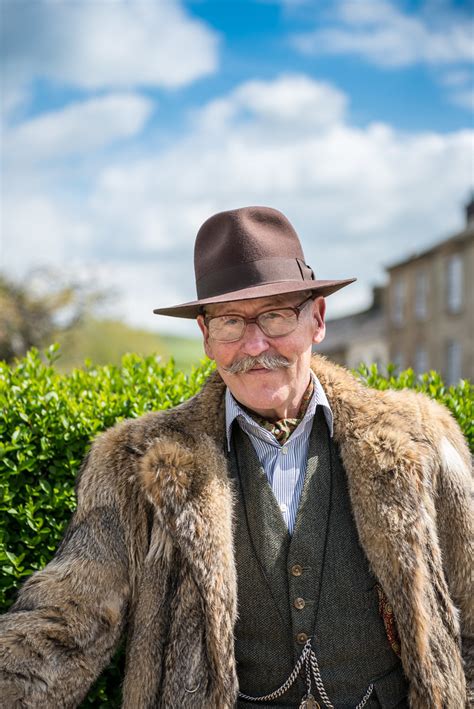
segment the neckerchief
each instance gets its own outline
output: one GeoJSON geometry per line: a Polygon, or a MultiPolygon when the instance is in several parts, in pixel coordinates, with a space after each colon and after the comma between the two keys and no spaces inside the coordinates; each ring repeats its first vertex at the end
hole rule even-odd
{"type": "Polygon", "coordinates": [[[289,438],[303,418],[306,412],[313,393],[313,381],[311,377],[308,387],[303,395],[297,418],[286,418],[275,421],[270,421],[262,417],[250,410],[246,409],[247,413],[262,427],[271,432],[282,446],[287,442],[289,438]]]}

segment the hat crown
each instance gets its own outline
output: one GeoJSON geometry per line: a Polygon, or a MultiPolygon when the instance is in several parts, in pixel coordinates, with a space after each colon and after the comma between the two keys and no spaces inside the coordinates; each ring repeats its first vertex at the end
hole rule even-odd
{"type": "Polygon", "coordinates": [[[251,206],[218,213],[206,220],[199,230],[195,242],[194,259],[197,299],[180,305],[154,309],[155,313],[177,317],[194,318],[203,313],[203,308],[212,304],[253,299],[306,291],[312,291],[314,295],[327,296],[354,281],[356,279],[334,280],[317,280],[312,268],[306,264],[299,238],[289,221],[280,211],[269,207],[251,206]]]}
{"type": "Polygon", "coordinates": [[[278,210],[266,207],[252,206],[218,213],[206,220],[199,230],[195,242],[194,258],[196,285],[199,298],[217,294],[219,290],[218,281],[225,287],[226,270],[229,269],[228,275],[245,264],[254,264],[266,262],[276,259],[281,260],[292,259],[297,269],[297,261],[304,265],[304,256],[298,235],[286,217],[278,210]],[[214,278],[219,272],[221,279],[214,278]]]}

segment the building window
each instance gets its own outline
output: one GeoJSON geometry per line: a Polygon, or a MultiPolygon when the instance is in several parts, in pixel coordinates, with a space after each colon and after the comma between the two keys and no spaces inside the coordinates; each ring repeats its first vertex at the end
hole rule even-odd
{"type": "Polygon", "coordinates": [[[401,278],[399,278],[394,281],[393,288],[392,311],[392,321],[395,325],[399,326],[403,325],[405,312],[405,281],[401,278]]]}
{"type": "Polygon", "coordinates": [[[414,369],[417,374],[422,374],[428,371],[429,366],[428,363],[428,356],[426,348],[422,346],[418,346],[416,350],[415,355],[414,369]]]}
{"type": "Polygon", "coordinates": [[[448,385],[454,385],[461,379],[462,373],[462,351],[460,342],[456,340],[448,340],[446,354],[446,379],[448,385]]]}
{"type": "Polygon", "coordinates": [[[416,274],[415,291],[415,315],[417,320],[425,320],[427,315],[427,301],[428,281],[427,272],[424,268],[418,270],[416,274]]]}
{"type": "Polygon", "coordinates": [[[452,313],[456,313],[460,311],[462,306],[463,280],[463,262],[460,253],[450,256],[447,262],[447,294],[446,292],[448,311],[452,313]]]}

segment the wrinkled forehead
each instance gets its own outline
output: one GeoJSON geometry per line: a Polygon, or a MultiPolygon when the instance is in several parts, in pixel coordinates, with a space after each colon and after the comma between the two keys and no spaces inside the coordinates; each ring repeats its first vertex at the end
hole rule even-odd
{"type": "Polygon", "coordinates": [[[308,296],[304,293],[300,291],[286,294],[279,294],[267,297],[234,301],[230,301],[225,303],[210,304],[205,307],[205,315],[210,316],[218,316],[226,313],[245,314],[256,313],[271,309],[297,305],[308,296]]]}

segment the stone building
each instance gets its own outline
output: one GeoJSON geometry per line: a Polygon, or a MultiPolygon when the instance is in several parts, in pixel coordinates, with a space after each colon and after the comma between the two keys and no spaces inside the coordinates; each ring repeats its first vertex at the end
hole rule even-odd
{"type": "Polygon", "coordinates": [[[410,367],[420,374],[433,369],[439,371],[447,383],[455,383],[461,378],[474,380],[474,290],[472,286],[474,279],[474,196],[466,207],[466,224],[463,230],[426,250],[415,254],[387,268],[388,285],[374,288],[372,305],[366,311],[328,321],[326,338],[315,350],[348,367],[356,368],[361,362],[383,366],[392,361],[400,370],[410,367]]]}
{"type": "Polygon", "coordinates": [[[461,378],[474,379],[474,290],[472,286],[474,278],[474,196],[466,208],[466,226],[462,231],[428,249],[416,254],[387,268],[389,279],[386,296],[387,312],[386,333],[390,360],[402,368],[411,367],[418,372],[434,369],[440,372],[447,383],[455,383],[461,378]]]}
{"type": "Polygon", "coordinates": [[[385,365],[389,360],[386,333],[386,320],[384,302],[386,290],[382,287],[374,287],[373,292],[373,300],[371,305],[367,310],[328,321],[327,325],[326,336],[322,343],[315,347],[315,351],[325,355],[334,362],[356,369],[361,362],[369,365],[375,362],[379,367],[385,365]]]}

